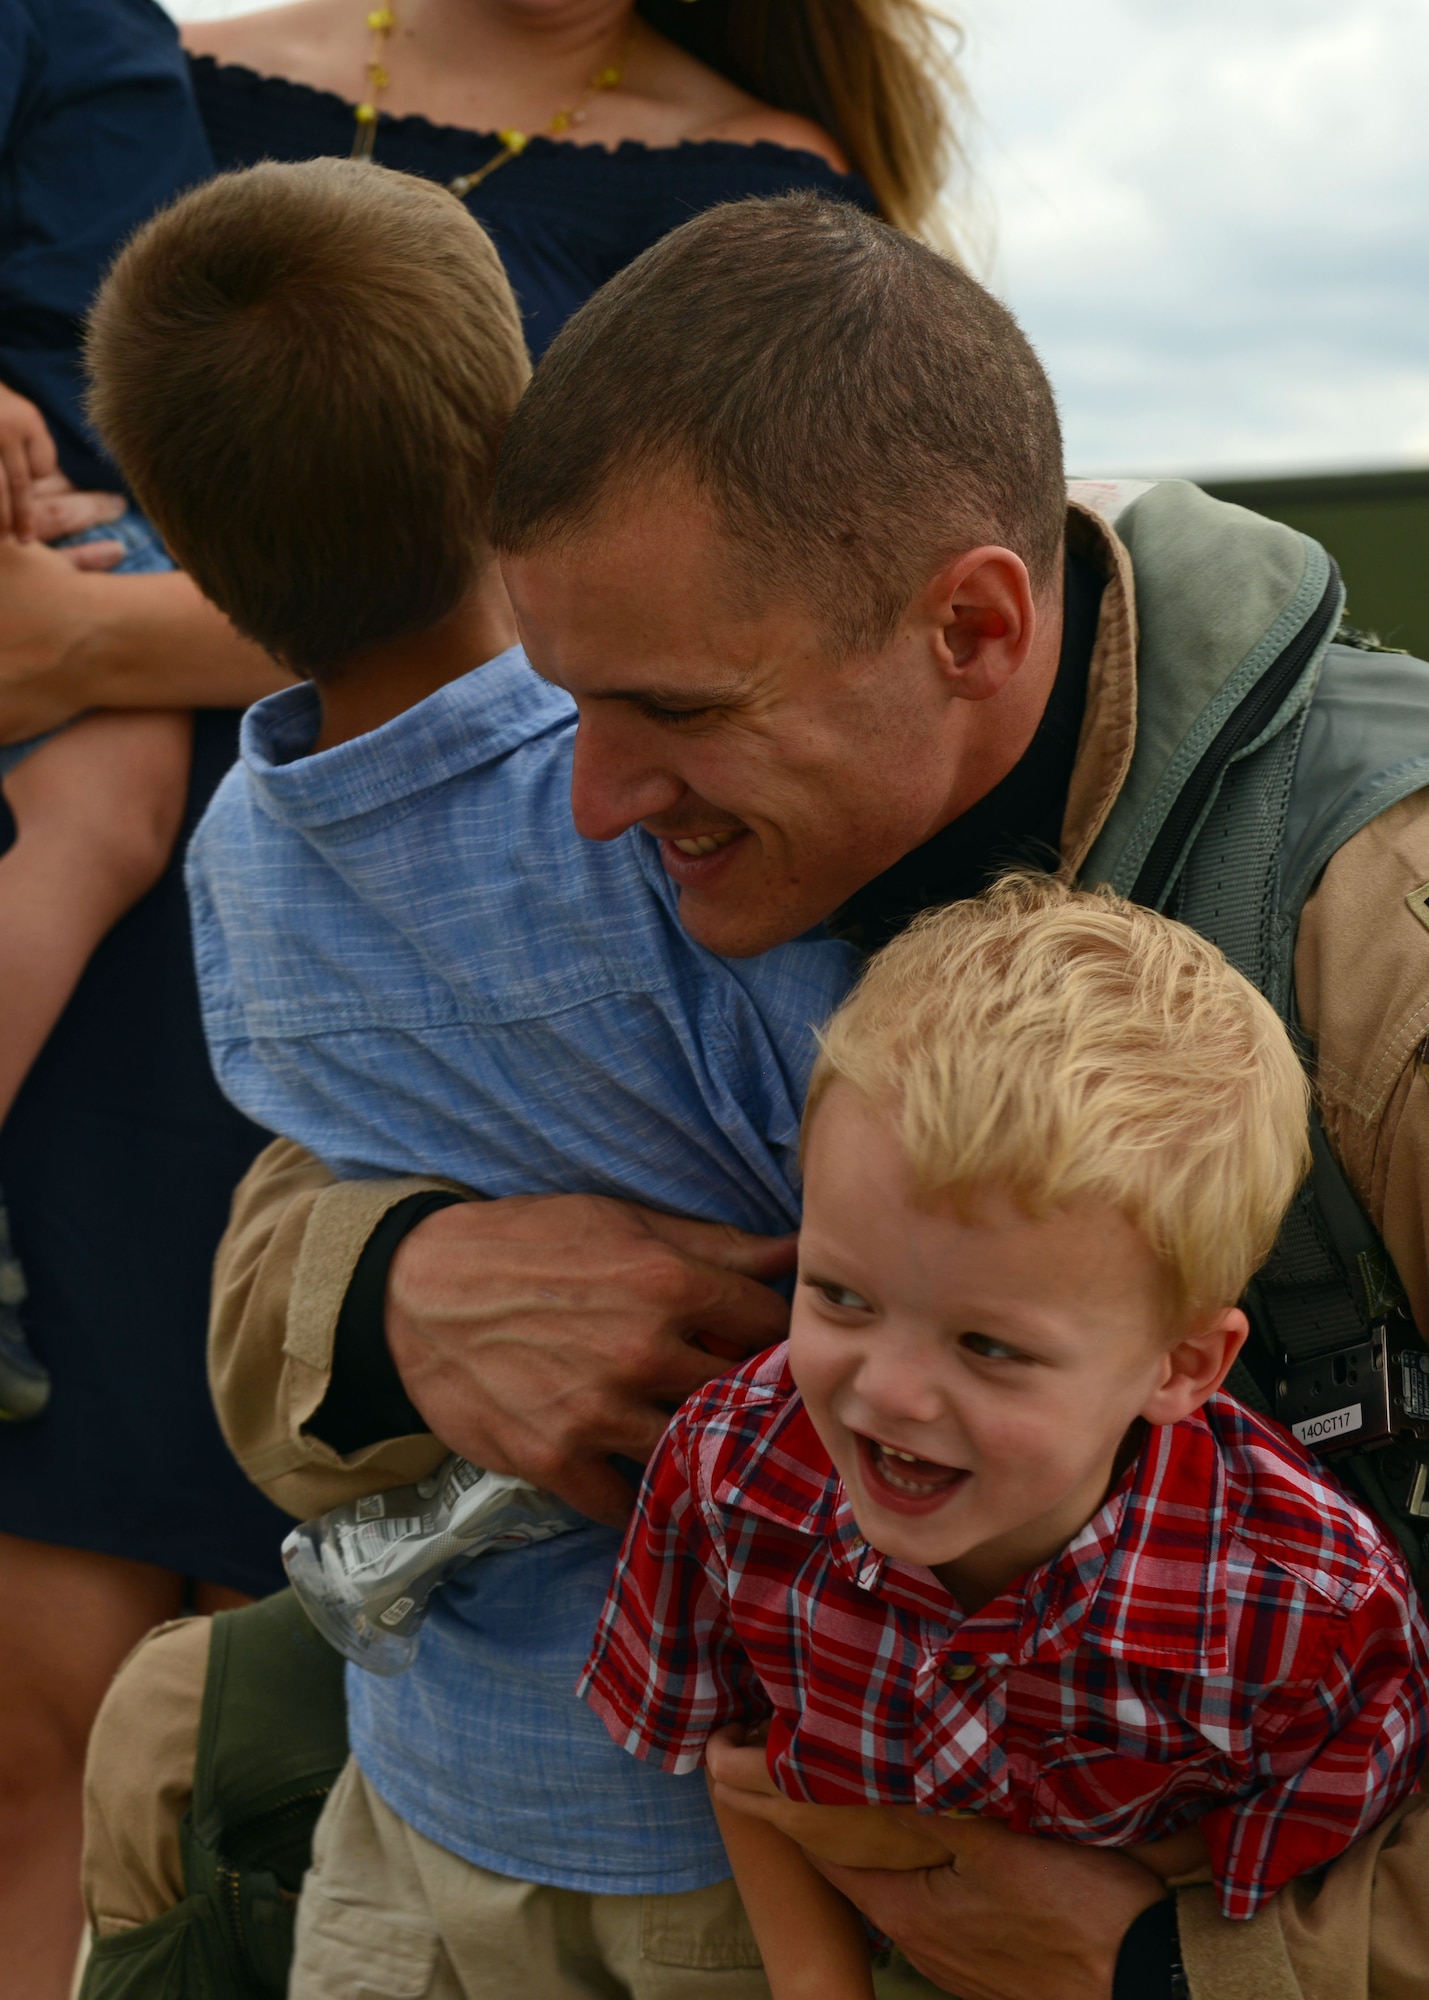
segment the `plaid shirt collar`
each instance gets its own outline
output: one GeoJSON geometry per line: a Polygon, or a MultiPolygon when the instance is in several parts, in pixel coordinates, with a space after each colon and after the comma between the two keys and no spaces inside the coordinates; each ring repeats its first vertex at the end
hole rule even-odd
{"type": "Polygon", "coordinates": [[[1211,1429],[1199,1413],[1172,1426],[1150,1427],[1135,1458],[1099,1511],[1065,1549],[969,1617],[929,1570],[873,1550],[857,1528],[847,1495],[785,1370],[783,1407],[763,1431],[755,1424],[734,1446],[715,1491],[717,1503],[826,1543],[832,1560],[858,1587],[920,1617],[947,1620],[956,1630],[957,1650],[980,1660],[1015,1665],[1055,1662],[1081,1646],[1121,1659],[1202,1675],[1223,1675],[1229,1671],[1226,1607],[1229,1534],[1226,1472],[1211,1429]],[[1135,1612],[1137,1592],[1150,1582],[1158,1585],[1155,1629],[1142,1631],[1135,1612]]]}

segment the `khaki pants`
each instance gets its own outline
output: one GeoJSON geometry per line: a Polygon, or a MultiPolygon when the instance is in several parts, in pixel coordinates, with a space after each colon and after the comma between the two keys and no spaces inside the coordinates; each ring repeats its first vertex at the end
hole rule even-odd
{"type": "Polygon", "coordinates": [[[769,2000],[759,1954],[732,1882],[675,1896],[596,1895],[535,1885],[492,1873],[448,1853],[409,1826],[382,1801],[350,1760],[317,1824],[313,1863],[300,1898],[290,2000],[597,2000],[769,2000]]]}
{"type": "Polygon", "coordinates": [[[82,1890],[92,1932],[103,1937],[155,1920],[185,1897],[179,1827],[191,1800],[211,1631],[209,1618],[197,1616],[159,1627],[142,1641],[120,1669],[101,1706],[90,1738],[85,1781],[82,1890]]]}

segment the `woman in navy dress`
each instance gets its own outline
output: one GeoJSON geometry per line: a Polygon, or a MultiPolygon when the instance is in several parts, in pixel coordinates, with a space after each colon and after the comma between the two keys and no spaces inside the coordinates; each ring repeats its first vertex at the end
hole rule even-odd
{"type": "MultiPolygon", "coordinates": [[[[492,234],[521,303],[533,358],[598,285],[689,215],[720,201],[805,188],[872,207],[909,229],[926,224],[953,147],[934,42],[916,0],[617,0],[325,0],[302,1],[187,30],[197,100],[218,168],[354,152],[455,187],[492,234]]],[[[24,1851],[77,1797],[84,1735],[108,1676],[146,1624],[180,1602],[185,1578],[248,1593],[279,1585],[276,1517],[225,1456],[209,1411],[203,1354],[207,1275],[232,1186],[263,1139],[220,1099],[204,1060],[178,865],[107,939],[14,1109],[0,1162],[31,1290],[26,1328],[55,1380],[50,1413],[0,1441],[0,1582],[16,1627],[37,1634],[6,1684],[6,1737],[24,1749],[24,1778],[0,1808],[0,1847],[24,1851]]],[[[51,551],[0,546],[0,741],[29,735],[106,702],[203,708],[191,811],[199,812],[233,753],[236,717],[220,708],[272,683],[273,665],[243,643],[184,577],[80,577],[51,551]]],[[[24,2000],[57,2000],[63,1985],[37,1936],[24,2000]]],[[[25,1909],[7,1911],[7,1954],[27,1946],[25,1909]]]]}
{"type": "Polygon", "coordinates": [[[872,207],[907,228],[925,223],[952,145],[931,67],[938,58],[917,0],[583,0],[398,0],[370,9],[347,0],[304,1],[186,30],[200,107],[219,168],[367,149],[385,165],[452,184],[492,234],[522,306],[533,360],[589,293],[675,225],[713,203],[807,188],[872,207]],[[834,74],[810,57],[820,28],[841,59],[834,74]]]}

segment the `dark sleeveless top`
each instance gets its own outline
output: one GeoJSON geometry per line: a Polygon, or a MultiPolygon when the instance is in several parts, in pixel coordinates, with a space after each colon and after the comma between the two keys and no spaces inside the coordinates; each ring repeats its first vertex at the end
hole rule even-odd
{"type": "MultiPolygon", "coordinates": [[[[861,177],[840,174],[816,155],[769,143],[693,142],[658,148],[627,140],[614,150],[535,136],[521,155],[501,167],[467,197],[467,205],[492,235],[520,304],[533,360],[539,357],[566,319],[597,288],[670,230],[707,208],[730,200],[810,189],[875,210],[874,197],[861,177]]],[[[222,172],[266,158],[287,161],[350,153],[354,131],[353,107],[334,94],[201,57],[190,65],[195,90],[217,166],[222,172]]],[[[374,157],[383,165],[444,183],[478,169],[500,151],[499,138],[408,116],[380,121],[374,157]]]]}
{"type": "MultiPolygon", "coordinates": [[[[238,1470],[218,1432],[206,1383],[205,1338],[211,1265],[235,1183],[267,1137],[226,1103],[212,1080],[199,1021],[181,866],[177,857],[163,881],[103,942],[0,1133],[0,1173],[31,1292],[25,1324],[55,1383],[45,1417],[0,1437],[0,1531],[142,1561],[252,1592],[280,1587],[279,1545],[288,1523],[238,1470]]],[[[468,198],[492,234],[521,303],[533,356],[603,281],[688,217],[720,201],[810,187],[873,207],[867,186],[809,154],[766,144],[704,142],[657,149],[628,143],[614,151],[537,139],[468,198]]],[[[334,95],[201,58],[191,66],[201,112],[219,168],[350,152],[353,108],[334,95]]],[[[409,117],[381,124],[375,157],[392,167],[445,182],[493,157],[498,140],[409,117]]],[[[199,716],[186,838],[235,753],[236,717],[212,710],[199,716]]],[[[0,799],[0,852],[13,835],[0,799]]]]}

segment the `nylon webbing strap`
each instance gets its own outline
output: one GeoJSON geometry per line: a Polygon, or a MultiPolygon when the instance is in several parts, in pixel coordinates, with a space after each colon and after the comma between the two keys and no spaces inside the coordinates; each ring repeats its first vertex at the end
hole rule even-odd
{"type": "Polygon", "coordinates": [[[1324,1239],[1313,1178],[1298,1192],[1269,1259],[1252,1284],[1253,1302],[1275,1344],[1294,1360],[1309,1360],[1367,1339],[1370,1325],[1340,1258],[1324,1239]]]}
{"type": "MultiPolygon", "coordinates": [[[[1251,753],[1236,760],[1223,772],[1215,800],[1186,857],[1170,901],[1171,913],[1221,948],[1230,962],[1267,996],[1294,1032],[1289,953],[1275,949],[1277,877],[1290,788],[1304,725],[1303,716],[1251,753]]],[[[1372,1322],[1360,1277],[1360,1253],[1372,1255],[1379,1242],[1359,1208],[1315,1118],[1312,1125],[1313,1172],[1290,1209],[1271,1255],[1253,1282],[1248,1300],[1256,1339],[1266,1348],[1262,1365],[1278,1372],[1281,1354],[1303,1361],[1367,1340],[1372,1322]]]]}

